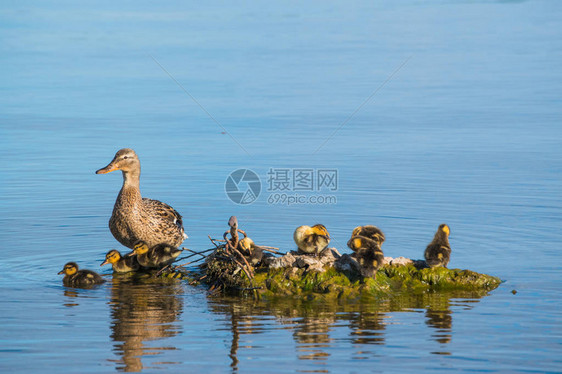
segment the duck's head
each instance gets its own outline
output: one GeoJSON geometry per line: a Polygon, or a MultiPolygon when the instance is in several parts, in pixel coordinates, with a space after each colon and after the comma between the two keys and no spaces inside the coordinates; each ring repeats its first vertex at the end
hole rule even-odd
{"type": "Polygon", "coordinates": [[[58,274],[72,275],[75,274],[78,270],[78,265],[74,262],[70,262],[66,264],[65,264],[63,268],[58,274]]]}
{"type": "Polygon", "coordinates": [[[330,236],[325,226],[321,224],[317,224],[313,226],[312,227],[312,231],[316,234],[322,236],[323,236],[327,239],[330,239],[330,236]]]}
{"type": "Polygon", "coordinates": [[[105,174],[113,171],[120,170],[124,173],[127,173],[135,171],[140,171],[140,162],[137,155],[133,149],[125,148],[118,151],[111,162],[107,166],[96,171],[96,174],[105,174]]]}
{"type": "Polygon", "coordinates": [[[444,233],[447,238],[450,234],[450,229],[448,225],[446,224],[441,224],[438,229],[438,232],[440,232],[444,233]]]}
{"type": "Polygon", "coordinates": [[[363,226],[359,226],[354,229],[350,237],[359,236],[364,236],[372,239],[376,241],[381,245],[385,240],[385,236],[383,232],[377,227],[372,225],[367,225],[363,226]]]}
{"type": "Polygon", "coordinates": [[[140,255],[147,253],[149,249],[148,245],[144,242],[139,240],[139,241],[136,242],[133,247],[133,254],[140,255]]]}
{"type": "Polygon", "coordinates": [[[109,263],[113,264],[119,261],[121,258],[122,257],[119,251],[112,249],[106,254],[105,259],[100,265],[101,266],[103,266],[109,263]]]}

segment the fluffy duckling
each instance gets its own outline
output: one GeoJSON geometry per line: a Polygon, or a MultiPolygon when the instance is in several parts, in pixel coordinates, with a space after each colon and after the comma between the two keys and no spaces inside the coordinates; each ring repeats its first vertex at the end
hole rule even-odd
{"type": "Polygon", "coordinates": [[[170,264],[179,256],[182,250],[166,244],[159,244],[151,248],[143,241],[138,241],[133,248],[133,254],[136,254],[137,260],[142,267],[149,268],[161,268],[170,264]]]}
{"type": "Polygon", "coordinates": [[[325,225],[317,224],[311,227],[304,225],[299,227],[295,230],[293,238],[300,252],[317,256],[327,247],[330,241],[330,237],[325,225]]]}
{"type": "Polygon", "coordinates": [[[446,268],[450,260],[451,248],[448,239],[450,232],[449,226],[445,224],[441,224],[438,229],[431,243],[427,246],[425,250],[424,255],[426,262],[429,267],[437,267],[442,266],[446,268]]]}
{"type": "Polygon", "coordinates": [[[140,266],[137,260],[137,256],[133,255],[123,257],[119,251],[113,249],[106,253],[105,260],[99,266],[103,266],[107,264],[111,264],[114,272],[120,273],[124,273],[134,271],[139,271],[140,266]]]}
{"type": "Polygon", "coordinates": [[[252,250],[255,246],[255,244],[252,239],[248,237],[244,237],[243,239],[239,240],[238,245],[238,249],[243,255],[247,256],[251,255],[252,250]]]}
{"type": "Polygon", "coordinates": [[[355,252],[355,256],[361,267],[361,274],[365,277],[373,277],[378,269],[383,265],[384,259],[384,255],[377,241],[363,236],[355,236],[348,241],[348,247],[355,252]]]}
{"type": "Polygon", "coordinates": [[[239,241],[238,245],[238,249],[242,252],[242,254],[248,258],[249,262],[253,267],[259,264],[263,258],[264,251],[263,248],[256,246],[252,239],[247,236],[239,241]]]}
{"type": "Polygon", "coordinates": [[[354,229],[352,233],[351,237],[360,236],[366,237],[374,240],[378,242],[381,247],[385,240],[385,236],[383,232],[377,227],[372,225],[366,225],[364,226],[359,226],[354,229]]]}
{"type": "Polygon", "coordinates": [[[87,287],[95,285],[104,283],[105,281],[100,275],[92,271],[88,270],[79,270],[78,265],[74,262],[68,262],[58,274],[65,274],[63,280],[63,284],[68,287],[87,287]]]}

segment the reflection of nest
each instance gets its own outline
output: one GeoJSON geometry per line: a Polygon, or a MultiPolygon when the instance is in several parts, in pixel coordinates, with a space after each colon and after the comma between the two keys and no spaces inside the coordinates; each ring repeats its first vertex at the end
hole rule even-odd
{"type": "MultiPolygon", "coordinates": [[[[261,334],[271,330],[269,316],[275,316],[276,329],[280,324],[283,330],[291,331],[299,359],[324,361],[343,340],[349,341],[356,347],[355,357],[359,359],[370,359],[379,352],[367,346],[384,345],[387,335],[386,326],[396,323],[397,312],[425,311],[425,315],[421,313],[414,313],[417,319],[425,322],[433,340],[444,345],[451,341],[452,314],[451,305],[462,303],[469,308],[487,293],[476,291],[461,291],[435,292],[421,293],[397,292],[370,302],[351,303],[344,300],[336,300],[309,301],[301,297],[268,299],[264,298],[259,300],[250,298],[241,299],[237,297],[211,297],[207,299],[209,310],[218,315],[225,316],[224,320],[229,321],[232,339],[230,344],[230,356],[233,368],[237,368],[239,356],[245,357],[246,353],[239,353],[251,347],[249,342],[254,342],[259,339],[247,335],[261,334]]],[[[449,354],[444,346],[441,351],[433,354],[449,354]]]]}
{"type": "Polygon", "coordinates": [[[314,319],[306,318],[301,321],[299,321],[295,328],[294,337],[296,341],[302,344],[310,344],[312,343],[316,345],[320,343],[329,343],[331,340],[329,333],[332,325],[335,321],[335,317],[331,315],[331,318],[314,319]]]}

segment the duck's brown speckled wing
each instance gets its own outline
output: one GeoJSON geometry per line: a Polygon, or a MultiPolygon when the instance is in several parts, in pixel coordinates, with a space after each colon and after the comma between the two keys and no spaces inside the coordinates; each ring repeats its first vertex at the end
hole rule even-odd
{"type": "MultiPolygon", "coordinates": [[[[175,226],[180,234],[185,238],[182,216],[172,207],[164,203],[157,200],[153,200],[148,198],[142,198],[142,202],[144,206],[144,211],[150,212],[150,216],[153,218],[157,218],[158,221],[163,222],[168,222],[171,227],[175,226]]],[[[166,231],[166,227],[162,227],[163,230],[166,231]]]]}

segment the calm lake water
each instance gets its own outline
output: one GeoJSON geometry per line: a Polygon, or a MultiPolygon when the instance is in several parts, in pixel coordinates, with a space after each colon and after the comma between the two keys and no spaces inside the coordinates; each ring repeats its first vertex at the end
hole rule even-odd
{"type": "Polygon", "coordinates": [[[154,372],[167,369],[173,372],[406,372],[427,371],[562,372],[562,263],[560,259],[562,204],[562,3],[558,1],[403,1],[381,4],[371,2],[252,4],[233,2],[200,3],[127,1],[37,3],[22,1],[0,3],[0,158],[0,231],[1,235],[0,368],[1,372],[154,372]],[[98,267],[108,249],[122,249],[106,227],[121,181],[120,174],[94,175],[121,147],[135,148],[142,162],[142,195],[170,203],[184,216],[189,248],[203,250],[211,247],[207,235],[220,237],[231,214],[257,243],[293,250],[292,232],[296,226],[321,222],[331,231],[333,245],[343,252],[352,228],[361,224],[376,224],[386,233],[385,255],[421,258],[439,223],[450,224],[453,253],[449,267],[469,269],[498,276],[506,282],[489,294],[474,293],[402,295],[372,301],[329,304],[292,299],[273,302],[208,296],[205,289],[174,280],[138,280],[111,276],[109,269],[98,267]],[[289,196],[336,197],[336,204],[272,204],[275,181],[296,169],[337,171],[337,185],[302,192],[290,185],[289,196]],[[225,181],[232,170],[250,168],[261,178],[261,194],[253,204],[236,205],[225,194],[225,181]],[[68,260],[105,274],[108,283],[90,290],[64,288],[57,273],[68,260]]]}

